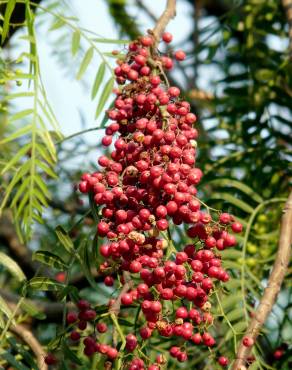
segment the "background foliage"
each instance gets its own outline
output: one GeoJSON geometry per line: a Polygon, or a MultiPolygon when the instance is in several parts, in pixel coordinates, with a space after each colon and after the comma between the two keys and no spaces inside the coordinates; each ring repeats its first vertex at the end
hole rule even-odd
{"type": "MultiPolygon", "coordinates": [[[[0,198],[0,288],[1,366],[19,369],[36,368],[35,359],[29,348],[9,332],[10,323],[26,323],[44,346],[63,348],[62,368],[68,369],[74,361],[80,369],[97,368],[101,358],[95,357],[89,365],[77,347],[73,352],[66,345],[62,323],[64,302],[88,296],[92,303],[104,305],[115,292],[105,287],[100,281],[96,267],[100,258],[94,230],[98,215],[75,190],[81,171],[71,161],[97,148],[83,140],[83,131],[65,139],[47,95],[43,81],[36,34],[39,27],[45,27],[56,46],[56,57],[73,79],[81,80],[90,67],[96,69],[96,76],[89,88],[88,98],[96,102],[95,119],[102,123],[85,131],[96,131],[106,126],[107,120],[102,116],[105,108],[110,105],[113,85],[112,60],[107,46],[122,50],[124,44],[144,31],[131,15],[140,10],[153,22],[158,15],[151,12],[144,1],[107,0],[108,11],[120,33],[120,40],[107,39],[107,30],[97,30],[105,36],[79,26],[78,19],[67,2],[16,0],[0,1],[2,46],[0,58],[1,105],[0,110],[0,173],[1,177],[0,198]],[[9,49],[17,41],[22,46],[18,59],[11,59],[9,49]]],[[[190,3],[193,29],[185,38],[183,45],[174,45],[186,50],[188,57],[179,70],[170,76],[171,81],[182,89],[199,117],[198,127],[200,132],[198,163],[205,175],[199,190],[202,198],[209,206],[231,212],[243,221],[245,231],[236,250],[225,251],[225,265],[231,270],[233,278],[224,290],[219,290],[213,296],[217,320],[215,329],[219,336],[218,347],[207,355],[195,347],[189,365],[201,369],[216,369],[215,351],[232,357],[254,307],[260,298],[276,253],[281,209],[288,193],[291,150],[289,144],[292,110],[292,73],[288,50],[288,28],[283,7],[277,0],[207,1],[180,0],[190,3]],[[215,72],[216,80],[208,78],[209,71],[215,72]]],[[[254,351],[253,369],[289,369],[291,365],[291,288],[288,277],[254,351]],[[272,353],[278,346],[285,350],[281,359],[276,362],[272,353]]],[[[95,163],[85,163],[82,171],[96,168],[95,163]]],[[[126,328],[131,316],[122,319],[126,328]]],[[[184,239],[182,234],[177,243],[183,245],[184,239]]],[[[160,350],[164,354],[165,346],[161,342],[160,350]]],[[[177,363],[171,365],[173,369],[180,367],[177,363]]],[[[105,306],[100,306],[101,314],[105,306]]]]}

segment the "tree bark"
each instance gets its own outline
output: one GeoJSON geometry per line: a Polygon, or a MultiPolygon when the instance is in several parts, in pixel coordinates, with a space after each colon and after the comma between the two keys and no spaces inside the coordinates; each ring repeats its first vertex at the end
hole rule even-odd
{"type": "MultiPolygon", "coordinates": [[[[258,335],[268,316],[271,311],[281,287],[283,281],[289,264],[291,252],[292,232],[292,190],[285,205],[281,222],[280,235],[277,254],[273,268],[269,278],[268,284],[258,307],[255,312],[254,316],[249,325],[244,336],[251,338],[255,342],[258,335]]],[[[245,347],[242,342],[238,349],[235,361],[231,370],[243,370],[246,364],[246,360],[251,351],[252,347],[245,347]]]]}

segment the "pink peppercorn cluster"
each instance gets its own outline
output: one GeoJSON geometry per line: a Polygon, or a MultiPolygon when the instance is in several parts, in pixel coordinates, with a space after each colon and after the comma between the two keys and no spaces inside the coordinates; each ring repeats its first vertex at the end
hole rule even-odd
{"type": "MultiPolygon", "coordinates": [[[[116,274],[121,276],[125,272],[132,276],[135,286],[121,296],[122,307],[138,303],[144,316],[144,324],[139,329],[141,340],[131,333],[126,336],[126,351],[132,352],[155,333],[163,337],[178,337],[180,345],[169,349],[170,356],[181,362],[188,360],[187,350],[189,346],[202,344],[208,347],[215,346],[215,340],[208,330],[213,321],[208,300],[216,280],[226,282],[230,277],[221,264],[220,250],[236,246],[236,239],[230,232],[240,233],[243,227],[229,213],[210,213],[197,196],[197,187],[204,173],[196,166],[196,153],[198,130],[194,127],[197,119],[195,114],[190,111],[190,104],[181,97],[180,88],[169,85],[164,72],[173,69],[174,62],[171,56],[161,54],[157,51],[154,38],[148,34],[129,44],[129,49],[123,60],[118,60],[114,71],[119,88],[115,90],[116,96],[114,107],[107,112],[111,122],[106,129],[101,143],[106,147],[113,145],[110,156],[102,155],[98,160],[100,170],[92,174],[83,174],[78,189],[83,193],[90,193],[101,212],[102,218],[97,226],[97,234],[105,239],[99,253],[105,258],[99,269],[105,276],[104,283],[109,286],[114,285],[116,274]],[[171,230],[186,224],[189,243],[181,250],[176,250],[175,241],[171,239],[171,230]],[[172,301],[175,308],[172,314],[165,308],[164,301],[172,301]]],[[[145,369],[145,362],[136,357],[127,367],[131,370],[145,369]]],[[[179,61],[186,59],[184,51],[176,51],[173,58],[179,61]]],[[[167,43],[172,42],[172,35],[166,32],[161,38],[167,43]]],[[[160,367],[158,362],[147,367],[152,370],[160,367]]],[[[225,367],[228,361],[221,357],[219,363],[225,367]]]]}

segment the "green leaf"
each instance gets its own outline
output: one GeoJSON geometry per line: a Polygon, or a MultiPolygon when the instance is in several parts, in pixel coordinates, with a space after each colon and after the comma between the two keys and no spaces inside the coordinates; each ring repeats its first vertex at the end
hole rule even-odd
{"type": "Polygon", "coordinates": [[[0,213],[4,208],[6,204],[10,194],[14,187],[28,171],[30,166],[29,159],[15,174],[6,189],[4,198],[2,201],[0,209],[0,213]]]}
{"type": "Polygon", "coordinates": [[[59,29],[60,28],[63,26],[64,26],[65,23],[63,19],[58,18],[49,29],[50,31],[59,29]]]}
{"type": "Polygon", "coordinates": [[[239,320],[239,319],[244,317],[244,313],[242,308],[239,308],[235,309],[231,311],[226,315],[228,319],[230,322],[234,321],[239,320]]]}
{"type": "Polygon", "coordinates": [[[102,38],[96,38],[92,39],[92,40],[98,43],[116,44],[128,44],[131,42],[128,40],[120,40],[116,39],[102,38]]]}
{"type": "Polygon", "coordinates": [[[214,193],[208,198],[210,199],[214,199],[223,200],[230,203],[235,206],[239,208],[248,213],[252,213],[254,209],[243,201],[233,196],[228,193],[214,193]]]}
{"type": "Polygon", "coordinates": [[[252,198],[254,200],[260,204],[263,200],[261,196],[255,192],[255,191],[245,184],[236,180],[235,180],[223,178],[222,179],[218,179],[210,181],[209,183],[210,185],[226,187],[232,187],[237,189],[241,191],[252,198]]]}
{"type": "Polygon", "coordinates": [[[87,280],[94,289],[96,289],[98,288],[98,284],[97,284],[92,276],[91,271],[91,260],[89,256],[88,245],[87,241],[83,239],[82,244],[79,249],[79,261],[81,265],[82,270],[87,280]]]}
{"type": "Polygon", "coordinates": [[[4,313],[7,317],[8,318],[10,318],[12,315],[12,313],[10,309],[4,299],[0,296],[0,311],[4,313]]]}
{"type": "Polygon", "coordinates": [[[17,190],[16,194],[13,196],[13,200],[10,206],[12,208],[16,205],[18,201],[21,197],[26,191],[26,188],[28,188],[30,181],[30,177],[26,177],[17,190]]]}
{"type": "Polygon", "coordinates": [[[9,101],[17,98],[32,97],[34,96],[34,92],[20,92],[18,93],[9,93],[9,95],[5,96],[4,100],[7,101],[9,101]]]}
{"type": "Polygon", "coordinates": [[[81,78],[85,72],[87,68],[90,63],[94,53],[94,50],[92,46],[86,53],[83,59],[76,77],[79,81],[81,78]]]}
{"type": "Polygon", "coordinates": [[[1,174],[3,174],[16,164],[19,160],[23,158],[23,157],[28,151],[31,147],[31,143],[29,143],[25,145],[21,147],[21,148],[17,153],[12,156],[11,160],[7,163],[3,169],[2,168],[1,174]]]}
{"type": "Polygon", "coordinates": [[[31,130],[31,124],[29,124],[13,132],[12,134],[0,141],[0,144],[4,144],[12,141],[20,137],[21,136],[28,134],[31,130]]]}
{"type": "Polygon", "coordinates": [[[262,368],[259,363],[260,362],[255,361],[247,368],[250,370],[257,370],[262,369],[262,368]]]}
{"type": "Polygon", "coordinates": [[[9,0],[6,7],[4,18],[4,20],[2,32],[2,39],[1,37],[2,44],[3,44],[7,36],[9,28],[10,23],[10,19],[16,4],[16,0],[9,0]]]}
{"type": "Polygon", "coordinates": [[[234,259],[236,260],[242,257],[242,252],[237,250],[231,249],[226,249],[220,252],[223,260],[226,259],[234,259]]]}
{"type": "Polygon", "coordinates": [[[52,169],[43,162],[37,159],[35,159],[35,164],[39,167],[49,176],[55,179],[57,179],[58,178],[56,174],[54,173],[52,169]]]}
{"type": "Polygon", "coordinates": [[[66,263],[58,256],[48,251],[37,251],[33,253],[33,260],[36,260],[42,262],[42,263],[52,267],[64,271],[62,270],[67,270],[68,267],[66,263]]]}
{"type": "Polygon", "coordinates": [[[35,111],[32,109],[25,109],[27,110],[23,110],[13,115],[9,118],[10,123],[11,122],[22,119],[23,118],[33,113],[35,111]]]}
{"type": "Polygon", "coordinates": [[[105,69],[106,65],[105,62],[102,62],[100,65],[98,70],[96,76],[92,89],[91,95],[91,99],[94,99],[103,80],[105,73],[105,69]]]}
{"type": "Polygon", "coordinates": [[[14,369],[21,370],[31,370],[28,367],[23,365],[20,361],[15,359],[15,357],[8,352],[4,352],[6,353],[1,353],[1,359],[6,360],[9,364],[13,366],[14,369]]]}
{"type": "Polygon", "coordinates": [[[1,264],[8,269],[11,274],[17,278],[20,282],[26,280],[26,277],[23,272],[19,265],[10,257],[2,252],[0,252],[0,264],[1,264]]]}
{"type": "Polygon", "coordinates": [[[241,263],[228,260],[223,260],[223,265],[225,269],[231,269],[240,270],[241,268],[241,263]]]}
{"type": "Polygon", "coordinates": [[[39,277],[35,277],[30,280],[24,287],[25,289],[29,289],[45,291],[59,291],[63,290],[66,286],[52,279],[48,278],[39,277]]]}
{"type": "Polygon", "coordinates": [[[224,284],[224,286],[225,288],[230,290],[239,288],[241,285],[241,281],[238,279],[232,279],[230,280],[224,284]]]}
{"type": "Polygon", "coordinates": [[[26,365],[29,365],[31,370],[38,370],[38,367],[35,362],[32,356],[25,346],[20,345],[16,338],[12,336],[11,336],[7,338],[8,344],[9,342],[10,348],[10,352],[12,352],[11,350],[12,350],[18,354],[18,358],[22,357],[21,361],[22,360],[26,365]]]}
{"type": "Polygon", "coordinates": [[[102,94],[99,101],[96,112],[95,117],[96,120],[103,109],[109,97],[112,92],[113,87],[114,83],[114,77],[110,78],[106,84],[102,94]]]}
{"type": "Polygon", "coordinates": [[[134,323],[130,322],[130,321],[120,317],[118,319],[119,324],[121,324],[123,326],[129,327],[133,327],[134,325],[134,323]]]}
{"type": "Polygon", "coordinates": [[[74,245],[66,230],[60,225],[58,225],[55,230],[55,232],[60,242],[65,248],[69,253],[73,251],[74,247],[74,245]]]}
{"type": "Polygon", "coordinates": [[[40,311],[39,310],[35,304],[31,301],[26,299],[22,301],[21,305],[21,309],[27,313],[31,316],[41,320],[45,319],[46,317],[45,313],[40,311]]]}
{"type": "Polygon", "coordinates": [[[80,34],[79,30],[77,30],[73,33],[72,37],[71,50],[73,56],[75,56],[78,51],[80,44],[80,34]]]}
{"type": "MultiPolygon", "coordinates": [[[[247,324],[244,320],[243,322],[239,322],[234,325],[233,328],[237,334],[241,334],[242,333],[245,331],[247,327],[247,324]]],[[[228,330],[225,336],[225,339],[226,341],[232,338],[234,334],[232,330],[228,330]]]]}
{"type": "Polygon", "coordinates": [[[50,196],[49,192],[48,194],[48,189],[45,183],[41,177],[40,176],[36,176],[35,179],[36,184],[38,185],[40,189],[46,196],[48,199],[50,196]]]}
{"type": "Polygon", "coordinates": [[[230,310],[235,308],[241,301],[241,295],[239,294],[233,294],[226,297],[224,297],[224,299],[221,304],[224,311],[225,312],[230,311],[230,310]]]}
{"type": "Polygon", "coordinates": [[[62,346],[62,350],[66,358],[70,359],[73,363],[78,365],[81,366],[83,365],[83,363],[77,356],[68,346],[65,341],[63,341],[62,346]]]}

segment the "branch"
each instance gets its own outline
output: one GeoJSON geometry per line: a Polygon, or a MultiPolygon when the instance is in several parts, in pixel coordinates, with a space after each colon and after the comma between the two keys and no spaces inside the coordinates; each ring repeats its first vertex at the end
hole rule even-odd
{"type": "Polygon", "coordinates": [[[133,285],[133,281],[130,280],[130,278],[129,273],[125,272],[124,272],[123,276],[125,281],[125,283],[123,286],[123,287],[115,301],[111,306],[109,310],[109,314],[113,314],[117,317],[120,311],[121,301],[121,296],[127,292],[131,289],[133,285]]]}
{"type": "Polygon", "coordinates": [[[48,370],[48,366],[45,363],[44,359],[46,355],[46,352],[45,352],[40,344],[34,336],[31,331],[27,330],[24,326],[20,325],[11,325],[9,329],[12,332],[22,339],[31,349],[35,355],[37,360],[38,369],[41,370],[48,370]]]}
{"type": "Polygon", "coordinates": [[[155,39],[157,44],[161,38],[162,35],[167,25],[171,19],[175,17],[176,13],[176,0],[167,0],[166,8],[158,20],[154,28],[151,32],[155,39]]]}
{"type": "Polygon", "coordinates": [[[291,60],[292,58],[292,0],[282,0],[282,4],[286,13],[286,16],[288,24],[288,28],[289,44],[289,55],[291,60]]]}
{"type": "MultiPolygon", "coordinates": [[[[281,222],[279,244],[275,262],[266,288],[262,298],[253,318],[250,323],[245,335],[251,338],[255,341],[270,312],[271,312],[273,305],[279,292],[287,270],[290,258],[292,237],[292,190],[285,205],[281,222]]],[[[252,347],[246,347],[241,343],[238,350],[235,362],[233,365],[232,370],[237,370],[244,368],[246,360],[250,352],[252,347]]]]}

